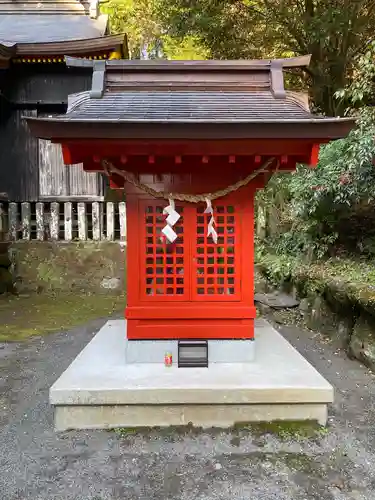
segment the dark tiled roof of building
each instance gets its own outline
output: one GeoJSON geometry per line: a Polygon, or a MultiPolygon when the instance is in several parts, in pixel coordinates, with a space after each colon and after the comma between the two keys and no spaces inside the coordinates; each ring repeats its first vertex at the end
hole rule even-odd
{"type": "Polygon", "coordinates": [[[70,14],[68,13],[77,14],[85,14],[96,8],[99,0],[24,0],[20,1],[14,0],[0,0],[0,14],[36,14],[40,13],[45,14],[70,14]]]}
{"type": "Polygon", "coordinates": [[[97,19],[92,19],[84,15],[74,15],[12,14],[0,14],[0,44],[33,43],[41,43],[63,41],[102,37],[105,33],[108,19],[104,16],[97,19]]]}
{"type": "Polygon", "coordinates": [[[311,119],[312,115],[295,99],[291,97],[284,99],[275,99],[270,91],[250,92],[232,92],[192,91],[128,91],[126,92],[106,92],[100,99],[90,99],[89,93],[83,93],[76,97],[77,101],[66,114],[59,117],[62,121],[85,121],[89,120],[102,121],[135,122],[230,122],[243,122],[311,119]]]}

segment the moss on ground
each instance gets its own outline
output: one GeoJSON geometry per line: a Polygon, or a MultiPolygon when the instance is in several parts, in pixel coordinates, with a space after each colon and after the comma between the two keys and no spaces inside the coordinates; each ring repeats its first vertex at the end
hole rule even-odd
{"type": "Polygon", "coordinates": [[[113,294],[72,294],[44,295],[33,295],[25,297],[10,296],[6,297],[0,297],[0,342],[12,342],[25,340],[31,337],[66,330],[76,326],[82,325],[89,321],[121,312],[126,304],[124,296],[113,294]]]}
{"type": "Polygon", "coordinates": [[[237,424],[234,428],[240,432],[247,431],[256,437],[260,437],[269,434],[276,436],[281,440],[290,439],[308,439],[321,437],[328,432],[327,428],[320,425],[315,421],[275,421],[273,422],[263,422],[244,424],[237,424]]]}
{"type": "MultiPolygon", "coordinates": [[[[282,440],[292,440],[315,439],[323,437],[328,432],[328,428],[320,425],[315,421],[277,421],[273,422],[261,422],[239,423],[230,428],[207,428],[195,427],[191,424],[178,426],[160,427],[119,428],[113,431],[122,437],[128,437],[134,435],[156,435],[167,440],[181,436],[191,436],[206,433],[212,435],[216,435],[223,432],[233,435],[233,438],[239,438],[245,434],[250,434],[256,438],[268,435],[273,435],[282,440]]],[[[233,444],[238,446],[238,439],[235,439],[233,444]]]]}
{"type": "Polygon", "coordinates": [[[272,282],[276,285],[284,284],[290,282],[296,285],[303,297],[315,293],[326,293],[340,303],[347,305],[358,305],[372,314],[375,314],[375,262],[366,260],[353,260],[346,258],[338,258],[307,264],[293,257],[273,255],[272,253],[267,253],[257,257],[257,268],[272,282]]]}
{"type": "Polygon", "coordinates": [[[124,292],[126,284],[125,275],[125,249],[117,242],[72,242],[68,244],[56,242],[22,242],[11,245],[16,266],[15,274],[19,296],[0,296],[0,342],[19,341],[34,336],[67,329],[97,318],[104,317],[123,310],[125,303],[124,292]],[[103,289],[103,280],[113,279],[120,281],[117,290],[103,289]]]}

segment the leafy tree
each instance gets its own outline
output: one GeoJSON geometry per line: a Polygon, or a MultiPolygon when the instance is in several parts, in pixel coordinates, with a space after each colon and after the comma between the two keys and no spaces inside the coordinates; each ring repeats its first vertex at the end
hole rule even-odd
{"type": "Polygon", "coordinates": [[[203,46],[207,48],[212,58],[244,58],[284,56],[292,53],[298,55],[312,54],[312,64],[305,72],[305,77],[310,89],[312,99],[317,108],[329,115],[342,114],[344,104],[334,99],[335,92],[345,87],[347,79],[350,75],[354,58],[361,53],[373,35],[373,27],[375,19],[375,0],[169,0],[159,0],[158,14],[170,34],[183,37],[190,34],[198,37],[203,46]]]}
{"type": "Polygon", "coordinates": [[[128,42],[130,58],[137,59],[144,57],[149,58],[188,59],[202,59],[207,55],[205,50],[198,46],[194,37],[190,36],[182,37],[177,41],[170,36],[163,27],[160,21],[160,6],[158,0],[106,0],[100,4],[102,12],[109,15],[110,32],[115,33],[120,33],[125,32],[128,37],[128,42]]]}
{"type": "Polygon", "coordinates": [[[153,0],[106,0],[101,5],[102,12],[109,15],[110,32],[115,33],[126,32],[128,36],[128,41],[130,56],[132,58],[140,58],[143,49],[149,52],[157,50],[158,46],[157,42],[161,33],[160,24],[158,23],[155,9],[156,5],[153,0]]]}
{"type": "Polygon", "coordinates": [[[338,242],[347,246],[352,244],[362,251],[371,243],[371,254],[375,254],[375,224],[374,216],[375,194],[375,113],[372,106],[375,96],[375,44],[371,43],[364,55],[358,56],[353,70],[355,77],[349,86],[337,93],[339,98],[344,98],[358,109],[347,110],[358,114],[357,127],[344,139],[332,142],[322,147],[317,168],[311,169],[303,165],[299,166],[296,173],[292,176],[275,178],[270,184],[266,193],[269,202],[275,199],[275,193],[282,189],[288,202],[283,215],[288,214],[291,221],[289,230],[276,237],[274,243],[276,250],[281,253],[304,254],[313,249],[316,256],[323,256],[338,242]]]}
{"type": "Polygon", "coordinates": [[[353,77],[350,84],[345,88],[336,92],[336,97],[348,103],[351,107],[351,111],[364,106],[373,106],[375,102],[375,66],[374,62],[375,52],[375,41],[372,41],[368,46],[364,54],[359,55],[357,58],[355,67],[353,73],[353,77]]]}

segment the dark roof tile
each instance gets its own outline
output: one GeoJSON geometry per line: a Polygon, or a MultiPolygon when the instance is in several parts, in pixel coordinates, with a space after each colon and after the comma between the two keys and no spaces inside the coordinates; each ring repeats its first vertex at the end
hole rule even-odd
{"type": "Polygon", "coordinates": [[[92,19],[85,15],[57,15],[27,14],[2,14],[0,17],[0,44],[7,45],[17,43],[41,43],[96,38],[104,35],[107,27],[107,16],[101,16],[97,19],[92,19]]]}
{"type": "Polygon", "coordinates": [[[290,96],[285,99],[275,99],[270,91],[252,92],[169,91],[129,91],[120,93],[108,92],[100,99],[90,99],[89,94],[84,94],[77,97],[76,105],[73,105],[66,115],[60,116],[61,120],[78,121],[82,120],[131,122],[131,121],[154,122],[243,122],[294,119],[298,120],[315,118],[298,102],[290,96]]]}

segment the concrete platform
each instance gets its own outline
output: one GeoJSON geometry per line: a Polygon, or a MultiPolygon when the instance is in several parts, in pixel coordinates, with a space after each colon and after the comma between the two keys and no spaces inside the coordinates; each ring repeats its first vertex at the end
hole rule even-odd
{"type": "Polygon", "coordinates": [[[165,367],[163,363],[125,364],[126,343],[124,336],[126,329],[125,320],[108,322],[98,333],[50,389],[50,403],[55,406],[55,430],[155,426],[186,425],[228,427],[239,422],[282,420],[316,420],[324,426],[327,419],[327,404],[333,402],[333,388],[283,337],[264,320],[257,320],[255,335],[255,361],[250,363],[211,363],[208,368],[191,368],[165,367]]]}

